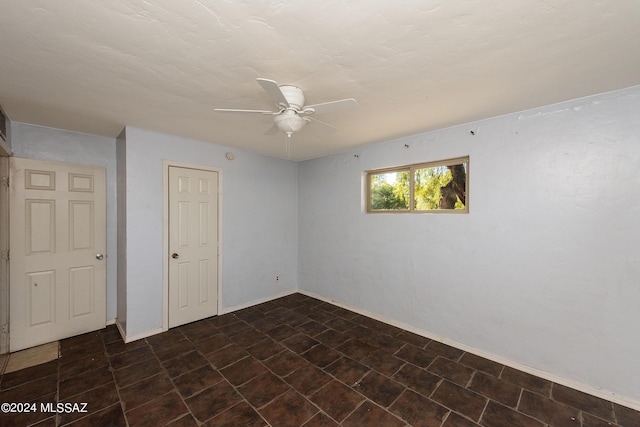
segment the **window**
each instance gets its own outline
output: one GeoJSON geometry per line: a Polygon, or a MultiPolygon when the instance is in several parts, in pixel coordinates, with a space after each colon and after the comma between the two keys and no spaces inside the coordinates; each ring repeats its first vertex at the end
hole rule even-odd
{"type": "Polygon", "coordinates": [[[367,212],[371,213],[432,212],[468,213],[468,197],[467,193],[469,178],[469,157],[464,157],[433,162],[416,164],[370,171],[366,172],[367,192],[367,212]]]}

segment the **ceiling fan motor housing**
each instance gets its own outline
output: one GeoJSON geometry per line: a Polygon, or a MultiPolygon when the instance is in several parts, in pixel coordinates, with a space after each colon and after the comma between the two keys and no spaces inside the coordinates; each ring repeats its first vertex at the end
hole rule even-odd
{"type": "Polygon", "coordinates": [[[289,103],[291,107],[298,111],[304,107],[305,98],[302,90],[296,86],[286,85],[279,86],[282,93],[286,99],[289,103]]]}

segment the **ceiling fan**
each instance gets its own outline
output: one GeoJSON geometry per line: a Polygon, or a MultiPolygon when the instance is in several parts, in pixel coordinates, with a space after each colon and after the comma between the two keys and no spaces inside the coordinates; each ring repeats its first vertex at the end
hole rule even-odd
{"type": "Polygon", "coordinates": [[[311,117],[311,115],[322,113],[336,112],[358,106],[356,100],[351,98],[311,105],[304,105],[305,99],[302,89],[291,85],[280,85],[272,80],[257,77],[257,81],[277,106],[277,110],[216,109],[215,111],[220,112],[261,114],[274,116],[274,124],[264,133],[271,136],[281,130],[290,138],[292,134],[299,131],[308,123],[316,124],[327,129],[335,130],[337,128],[311,117]]]}

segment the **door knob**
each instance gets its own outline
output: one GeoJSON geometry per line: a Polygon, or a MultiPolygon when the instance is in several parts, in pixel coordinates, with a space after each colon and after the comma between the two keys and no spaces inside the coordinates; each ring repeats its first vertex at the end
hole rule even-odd
{"type": "Polygon", "coordinates": [[[179,258],[179,254],[175,253],[174,253],[170,256],[174,259],[178,259],[179,258]]]}
{"type": "Polygon", "coordinates": [[[102,260],[104,257],[104,255],[102,254],[96,254],[96,259],[98,260],[102,260]]]}

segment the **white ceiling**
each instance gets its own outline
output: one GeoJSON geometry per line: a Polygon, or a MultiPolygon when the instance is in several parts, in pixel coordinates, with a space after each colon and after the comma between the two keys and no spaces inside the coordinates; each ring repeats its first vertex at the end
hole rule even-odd
{"type": "Polygon", "coordinates": [[[334,133],[308,127],[293,136],[291,158],[301,160],[322,156],[362,145],[640,84],[640,0],[481,0],[469,1],[423,0],[325,0],[321,1],[231,0],[30,0],[14,1],[0,0],[0,103],[11,120],[114,137],[127,125],[238,147],[273,156],[286,157],[284,134],[263,135],[273,122],[270,116],[215,113],[213,108],[272,109],[271,101],[255,80],[258,76],[301,87],[309,104],[354,97],[360,105],[354,110],[316,116],[340,129],[334,133]]]}

